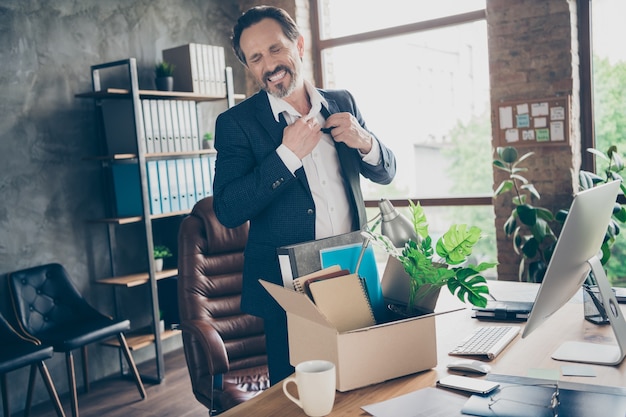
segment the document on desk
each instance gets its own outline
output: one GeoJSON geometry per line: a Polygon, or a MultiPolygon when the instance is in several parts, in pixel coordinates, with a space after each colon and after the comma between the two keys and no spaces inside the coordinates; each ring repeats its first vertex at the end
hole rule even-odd
{"type": "Polygon", "coordinates": [[[461,409],[467,400],[466,396],[452,393],[448,391],[436,388],[428,387],[388,400],[360,407],[365,411],[375,417],[449,417],[462,416],[461,409]]]}

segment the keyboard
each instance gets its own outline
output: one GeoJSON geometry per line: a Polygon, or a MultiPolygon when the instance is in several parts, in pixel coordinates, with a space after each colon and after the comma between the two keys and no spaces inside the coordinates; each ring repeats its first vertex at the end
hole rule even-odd
{"type": "Polygon", "coordinates": [[[449,352],[450,355],[473,356],[484,356],[490,360],[493,359],[516,337],[520,330],[520,326],[483,326],[476,329],[468,336],[459,343],[454,349],[449,352]]]}

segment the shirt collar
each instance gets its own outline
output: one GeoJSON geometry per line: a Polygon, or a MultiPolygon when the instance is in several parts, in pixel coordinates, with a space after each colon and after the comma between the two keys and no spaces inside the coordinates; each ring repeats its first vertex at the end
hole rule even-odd
{"type": "MultiPolygon", "coordinates": [[[[281,113],[285,112],[292,116],[293,120],[303,116],[298,112],[288,103],[284,100],[276,97],[271,94],[267,93],[268,95],[270,106],[275,119],[278,122],[281,113]]],[[[328,108],[328,103],[318,90],[308,81],[304,79],[304,86],[309,96],[311,104],[311,109],[308,115],[310,117],[317,115],[321,110],[322,106],[328,108]]]]}

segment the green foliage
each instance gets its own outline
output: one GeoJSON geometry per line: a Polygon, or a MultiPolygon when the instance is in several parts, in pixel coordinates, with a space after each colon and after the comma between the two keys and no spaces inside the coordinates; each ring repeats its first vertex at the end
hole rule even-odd
{"type": "Polygon", "coordinates": [[[158,62],[155,66],[154,70],[155,72],[155,76],[158,78],[172,76],[175,68],[175,65],[172,64],[165,61],[161,61],[163,62],[158,62]]]}
{"type": "MultiPolygon", "coordinates": [[[[472,252],[473,247],[481,237],[481,231],[476,227],[469,227],[464,224],[453,224],[448,230],[436,243],[435,248],[428,230],[428,223],[423,209],[419,203],[415,204],[409,200],[413,226],[418,237],[418,242],[409,240],[401,251],[395,248],[391,242],[384,236],[370,231],[367,233],[371,240],[381,246],[392,256],[396,257],[402,264],[410,279],[410,285],[409,300],[407,308],[411,308],[419,299],[417,295],[420,288],[425,285],[430,285],[433,290],[445,286],[462,301],[481,307],[486,306],[487,300],[485,295],[489,293],[485,278],[480,273],[495,266],[496,263],[483,262],[478,265],[457,266],[465,263],[472,252]],[[440,257],[435,259],[435,253],[440,257]]],[[[427,293],[419,293],[423,297],[427,293]]]]}
{"type": "Polygon", "coordinates": [[[210,132],[208,132],[203,135],[203,140],[208,141],[212,141],[213,139],[213,134],[210,132]]]}
{"type": "Polygon", "coordinates": [[[521,279],[524,275],[528,263],[535,261],[544,267],[547,267],[557,239],[550,225],[558,217],[559,219],[563,217],[562,213],[555,217],[551,211],[531,204],[533,199],[540,200],[540,195],[534,186],[522,174],[529,170],[522,166],[522,162],[531,157],[535,153],[529,152],[520,157],[515,147],[499,147],[495,150],[497,155],[493,162],[494,167],[508,173],[510,177],[503,181],[495,190],[494,197],[511,192],[513,207],[511,214],[504,224],[504,231],[507,237],[512,237],[515,252],[522,255],[519,271],[521,279]]]}
{"type": "MultiPolygon", "coordinates": [[[[603,170],[604,176],[600,176],[591,172],[581,170],[579,173],[579,186],[581,190],[589,189],[598,184],[605,183],[617,180],[621,182],[620,186],[622,193],[626,193],[626,187],[620,174],[624,169],[624,163],[614,144],[608,148],[606,153],[600,151],[592,148],[586,150],[593,154],[607,166],[603,170]]],[[[606,265],[611,257],[612,250],[612,246],[616,243],[616,239],[620,232],[620,224],[626,223],[626,207],[616,202],[613,209],[613,214],[606,232],[601,249],[602,255],[601,264],[606,265]]]]}
{"type": "MultiPolygon", "coordinates": [[[[595,55],[593,64],[594,70],[594,114],[595,148],[604,150],[614,146],[622,151],[626,146],[626,88],[626,62],[622,61],[612,62],[607,58],[600,58],[595,55]]],[[[613,285],[626,286],[626,263],[622,261],[626,252],[626,239],[616,239],[610,247],[612,255],[604,265],[608,276],[613,285]]],[[[596,173],[606,177],[607,160],[602,157],[596,158],[597,168],[596,173]]],[[[617,224],[623,223],[618,220],[617,224]]]]}
{"type": "Polygon", "coordinates": [[[163,245],[155,245],[153,249],[153,255],[155,259],[165,258],[173,256],[169,248],[163,245]]]}

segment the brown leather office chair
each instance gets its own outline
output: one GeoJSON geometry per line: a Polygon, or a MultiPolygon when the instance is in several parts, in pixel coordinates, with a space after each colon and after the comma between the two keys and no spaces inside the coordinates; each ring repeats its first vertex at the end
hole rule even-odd
{"type": "Polygon", "coordinates": [[[194,394],[198,401],[208,408],[210,414],[221,412],[253,397],[269,386],[269,380],[263,323],[261,319],[241,312],[240,305],[242,283],[243,253],[248,234],[248,224],[232,229],[226,228],[219,223],[213,211],[213,198],[209,197],[197,202],[190,215],[181,222],[178,238],[178,300],[184,349],[194,394]]]}

